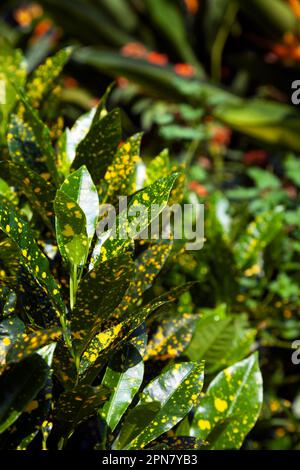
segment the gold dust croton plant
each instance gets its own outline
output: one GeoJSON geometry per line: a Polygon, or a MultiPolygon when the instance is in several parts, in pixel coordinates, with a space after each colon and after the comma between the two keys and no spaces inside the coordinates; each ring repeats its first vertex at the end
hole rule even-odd
{"type": "Polygon", "coordinates": [[[179,286],[156,297],[151,286],[164,265],[180,253],[169,241],[138,241],[107,238],[100,243],[95,233],[102,202],[115,203],[118,195],[128,195],[129,206],[142,201],[149,210],[149,219],[142,228],[151,222],[150,206],[155,203],[163,207],[170,201],[181,201],[184,177],[172,166],[165,153],[153,159],[146,171],[143,186],[136,188],[137,165],[143,163],[139,154],[141,134],[134,135],[122,142],[120,110],[107,111],[105,95],[97,108],[80,118],[71,129],[63,129],[60,118],[56,116],[59,99],[59,75],[70,54],[70,50],[62,50],[28,75],[21,51],[2,46],[0,56],[0,79],[5,81],[5,103],[1,105],[0,221],[1,305],[0,346],[0,443],[1,449],[69,449],[81,438],[86,449],[139,449],[146,448],[173,449],[218,449],[239,448],[258,417],[262,401],[262,382],[256,353],[249,355],[254,337],[253,330],[248,330],[236,340],[234,357],[236,362],[225,369],[221,359],[203,390],[205,363],[197,358],[197,338],[202,337],[202,357],[212,353],[221,332],[212,331],[208,313],[193,312],[188,293],[190,285],[179,286]]]}

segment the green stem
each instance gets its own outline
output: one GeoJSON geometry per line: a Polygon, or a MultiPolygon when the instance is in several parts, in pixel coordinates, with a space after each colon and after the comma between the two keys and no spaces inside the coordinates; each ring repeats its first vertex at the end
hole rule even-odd
{"type": "Polygon", "coordinates": [[[72,263],[71,267],[70,276],[70,306],[71,310],[73,310],[76,300],[76,295],[78,286],[77,269],[77,265],[73,265],[72,263]]]}
{"type": "Polygon", "coordinates": [[[233,2],[230,1],[226,9],[222,23],[222,25],[218,32],[212,48],[211,59],[211,70],[212,80],[217,83],[219,83],[221,79],[222,53],[226,42],[229,35],[237,13],[238,11],[238,7],[235,1],[233,2]]]}

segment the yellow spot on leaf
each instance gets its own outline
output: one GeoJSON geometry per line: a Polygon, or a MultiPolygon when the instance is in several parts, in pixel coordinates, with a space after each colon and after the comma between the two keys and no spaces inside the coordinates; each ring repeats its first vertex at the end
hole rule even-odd
{"type": "Polygon", "coordinates": [[[198,427],[199,425],[200,430],[209,430],[211,429],[211,425],[209,421],[208,420],[204,420],[200,419],[198,422],[198,427]]]}
{"type": "Polygon", "coordinates": [[[68,223],[66,226],[65,224],[64,231],[63,229],[62,234],[66,237],[70,237],[74,236],[74,232],[72,228],[68,223]]]}
{"type": "Polygon", "coordinates": [[[220,412],[224,412],[228,407],[228,405],[226,401],[218,398],[215,398],[214,403],[216,409],[220,412]]]}

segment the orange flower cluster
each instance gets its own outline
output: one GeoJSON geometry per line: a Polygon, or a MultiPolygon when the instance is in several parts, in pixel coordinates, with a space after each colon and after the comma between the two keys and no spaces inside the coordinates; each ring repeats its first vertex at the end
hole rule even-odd
{"type": "Polygon", "coordinates": [[[217,145],[219,146],[224,145],[222,146],[227,146],[230,144],[232,133],[231,129],[227,127],[223,126],[214,126],[212,132],[212,143],[217,145]]]}
{"type": "Polygon", "coordinates": [[[35,3],[30,3],[30,4],[22,6],[19,8],[15,10],[13,15],[15,20],[19,25],[23,27],[27,27],[30,26],[33,20],[42,16],[43,12],[43,10],[41,6],[35,3]]]}
{"type": "Polygon", "coordinates": [[[195,14],[196,14],[199,9],[199,0],[185,0],[186,7],[190,13],[195,14]]]}
{"type": "MultiPolygon", "coordinates": [[[[168,55],[160,53],[156,51],[148,51],[143,44],[133,42],[127,44],[121,48],[121,53],[123,56],[136,58],[139,59],[143,59],[153,64],[163,66],[167,65],[169,62],[168,55]]],[[[189,64],[183,63],[179,63],[174,65],[174,71],[179,75],[187,77],[191,77],[195,76],[195,70],[193,66],[189,64]]]]}
{"type": "Polygon", "coordinates": [[[208,191],[207,188],[196,181],[191,181],[188,186],[190,190],[194,192],[200,197],[205,197],[208,195],[208,191]]]}
{"type": "Polygon", "coordinates": [[[280,58],[284,59],[288,59],[297,61],[300,60],[300,44],[299,40],[296,36],[291,33],[286,33],[283,39],[283,43],[274,45],[272,49],[273,53],[277,55],[280,58]]]}

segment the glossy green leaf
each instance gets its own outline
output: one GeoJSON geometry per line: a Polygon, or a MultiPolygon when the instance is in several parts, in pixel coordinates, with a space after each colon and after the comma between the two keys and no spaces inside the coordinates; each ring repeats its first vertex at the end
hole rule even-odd
{"type": "Polygon", "coordinates": [[[62,255],[65,261],[69,261],[75,266],[80,266],[84,265],[88,255],[89,247],[95,232],[99,211],[99,202],[96,189],[90,175],[85,166],[83,166],[71,174],[64,182],[56,194],[54,205],[56,217],[56,229],[58,245],[62,255]]]}
{"type": "Polygon", "coordinates": [[[78,145],[76,151],[76,155],[72,165],[73,169],[77,169],[83,165],[86,165],[96,185],[100,182],[110,164],[111,164],[121,138],[121,127],[120,114],[118,110],[114,110],[94,123],[85,137],[78,145]]]}
{"type": "Polygon", "coordinates": [[[65,308],[62,300],[60,296],[59,289],[55,281],[50,272],[49,263],[47,258],[41,251],[34,239],[33,234],[28,223],[15,212],[12,207],[8,207],[7,205],[0,201],[0,227],[3,232],[12,239],[18,249],[25,266],[30,272],[38,284],[45,288],[51,300],[53,301],[60,312],[64,312],[65,308]]]}
{"type": "Polygon", "coordinates": [[[122,430],[118,438],[115,448],[120,449],[141,449],[159,436],[175,426],[198,402],[203,384],[203,379],[204,363],[198,363],[186,362],[168,366],[158,377],[153,380],[144,388],[137,406],[140,411],[140,425],[135,428],[131,428],[132,434],[128,435],[127,427],[130,427],[131,421],[130,412],[123,426],[125,437],[122,430]],[[152,403],[156,403],[160,406],[155,414],[149,420],[149,416],[143,416],[143,406],[147,407],[152,403]]]}
{"type": "Polygon", "coordinates": [[[5,45],[1,41],[0,58],[0,80],[4,82],[4,102],[0,102],[0,141],[3,140],[6,130],[9,118],[9,114],[12,110],[17,100],[16,92],[13,83],[19,87],[22,87],[26,78],[26,64],[20,49],[12,50],[9,46],[5,45]]]}
{"type": "Polygon", "coordinates": [[[121,350],[114,355],[110,361],[106,370],[102,383],[113,391],[107,403],[105,403],[101,411],[101,417],[104,418],[110,430],[114,432],[114,430],[142,384],[144,372],[144,366],[143,361],[138,350],[129,342],[124,345],[121,350]]]}
{"type": "Polygon", "coordinates": [[[37,394],[44,386],[48,377],[49,369],[45,361],[39,355],[35,354],[21,362],[10,367],[0,378],[0,434],[4,431],[16,421],[20,415],[37,394]]]}
{"type": "Polygon", "coordinates": [[[196,436],[204,440],[211,434],[215,427],[228,420],[228,422],[223,431],[218,434],[215,440],[209,442],[211,449],[240,449],[244,439],[254,425],[259,415],[262,402],[262,377],[259,369],[257,353],[248,358],[230,367],[219,373],[215,379],[211,382],[195,414],[191,428],[191,435],[196,436]]]}
{"type": "Polygon", "coordinates": [[[108,232],[99,233],[99,241],[93,253],[93,257],[96,261],[100,254],[100,258],[104,261],[118,255],[128,248],[131,240],[143,235],[143,237],[150,238],[150,233],[146,234],[146,231],[150,232],[148,228],[151,223],[156,219],[166,206],[169,198],[170,192],[176,179],[179,174],[175,173],[167,177],[160,179],[148,187],[138,192],[129,199],[127,210],[122,210],[120,214],[116,217],[115,224],[108,232]],[[108,236],[115,231],[114,237],[108,236]]]}
{"type": "Polygon", "coordinates": [[[58,167],[61,173],[66,177],[70,171],[70,167],[75,158],[76,153],[76,149],[78,145],[86,136],[90,128],[94,118],[96,110],[94,107],[89,112],[82,115],[77,119],[71,129],[66,128],[60,137],[57,144],[58,148],[58,167]]]}
{"type": "Polygon", "coordinates": [[[109,316],[121,301],[129,285],[134,273],[134,264],[129,255],[123,255],[104,263],[98,264],[94,270],[90,271],[84,276],[79,285],[75,307],[72,312],[71,319],[71,329],[73,333],[75,349],[80,350],[98,331],[102,324],[109,316]]]}

